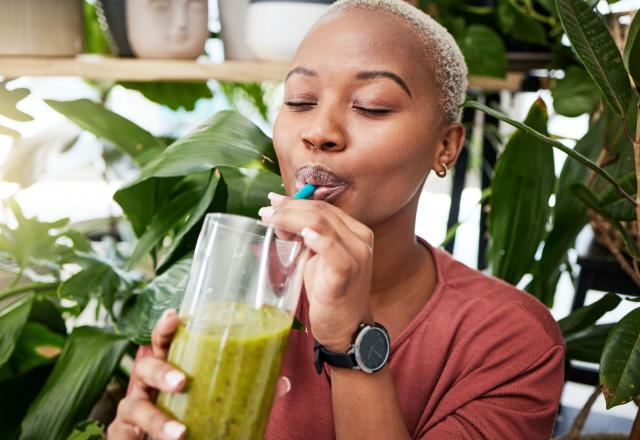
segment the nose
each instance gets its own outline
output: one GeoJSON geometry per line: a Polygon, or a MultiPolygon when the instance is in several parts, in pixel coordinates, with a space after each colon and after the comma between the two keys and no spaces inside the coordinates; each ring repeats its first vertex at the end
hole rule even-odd
{"type": "Polygon", "coordinates": [[[344,133],[342,125],[338,122],[338,118],[336,114],[329,109],[323,109],[319,108],[314,112],[315,116],[309,123],[302,133],[302,139],[304,146],[312,150],[331,151],[336,152],[344,150],[346,145],[344,133]]]}

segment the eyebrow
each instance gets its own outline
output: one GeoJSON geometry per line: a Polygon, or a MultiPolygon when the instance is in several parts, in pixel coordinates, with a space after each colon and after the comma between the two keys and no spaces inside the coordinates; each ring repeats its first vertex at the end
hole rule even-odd
{"type": "MultiPolygon", "coordinates": [[[[398,75],[389,71],[362,71],[357,73],[356,79],[361,80],[369,80],[383,77],[391,79],[401,87],[409,97],[413,97],[409,88],[403,79],[398,75]]],[[[285,81],[293,74],[299,74],[308,77],[318,77],[317,72],[311,69],[300,67],[296,67],[287,74],[285,81]]]]}

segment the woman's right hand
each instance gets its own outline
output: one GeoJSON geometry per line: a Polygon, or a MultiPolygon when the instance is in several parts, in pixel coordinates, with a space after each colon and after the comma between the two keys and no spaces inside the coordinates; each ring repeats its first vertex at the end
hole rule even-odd
{"type": "Polygon", "coordinates": [[[179,324],[179,319],[175,310],[170,309],[165,311],[156,324],[152,333],[152,355],[144,357],[137,361],[134,368],[133,385],[131,392],[119,403],[116,417],[109,427],[107,433],[109,440],[136,440],[141,439],[147,434],[158,440],[177,440],[184,437],[187,428],[181,423],[172,419],[155,406],[154,402],[158,391],[177,392],[183,389],[186,383],[186,375],[166,362],[171,341],[179,324]]]}

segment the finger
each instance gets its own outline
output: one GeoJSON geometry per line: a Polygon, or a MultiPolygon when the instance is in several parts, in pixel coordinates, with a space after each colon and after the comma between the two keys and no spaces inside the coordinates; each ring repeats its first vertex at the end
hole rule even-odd
{"type": "Polygon", "coordinates": [[[133,425],[123,422],[116,418],[107,429],[107,440],[138,440],[142,438],[142,434],[141,430],[133,425]]]}
{"type": "Polygon", "coordinates": [[[163,359],[167,358],[170,345],[176,330],[177,330],[179,323],[179,318],[175,310],[176,309],[166,309],[163,313],[153,329],[152,336],[152,348],[154,356],[163,359]]]}
{"type": "MultiPolygon", "coordinates": [[[[359,236],[349,229],[339,216],[325,208],[329,205],[324,202],[307,201],[303,202],[291,199],[282,203],[275,209],[271,207],[262,208],[259,213],[265,221],[277,228],[298,232],[308,228],[331,240],[330,245],[341,245],[348,253],[358,260],[366,259],[372,255],[373,249],[372,243],[366,242],[359,236]]],[[[372,240],[372,233],[369,238],[372,240]]]]}
{"type": "Polygon", "coordinates": [[[155,406],[149,400],[135,399],[129,397],[124,399],[119,406],[118,415],[123,422],[137,426],[144,432],[155,438],[162,440],[178,440],[184,438],[186,431],[186,427],[181,423],[172,419],[155,406]]]}
{"type": "MultiPolygon", "coordinates": [[[[324,209],[339,217],[344,222],[346,226],[359,236],[364,241],[372,245],[373,243],[373,234],[370,228],[355,219],[347,214],[341,209],[334,205],[324,202],[319,202],[325,205],[323,209],[324,209]]],[[[273,207],[281,206],[284,203],[293,203],[298,204],[303,203],[307,203],[310,201],[291,199],[276,193],[269,193],[268,196],[273,207]]]]}
{"type": "Polygon", "coordinates": [[[186,383],[187,379],[184,373],[176,369],[169,364],[162,360],[154,357],[149,356],[139,360],[135,369],[135,379],[134,383],[140,386],[156,389],[169,392],[177,392],[183,389],[186,383]]]}
{"type": "Polygon", "coordinates": [[[353,256],[345,249],[343,245],[332,237],[323,235],[309,228],[304,228],[301,232],[305,243],[311,250],[322,257],[325,265],[331,269],[336,277],[335,279],[327,273],[325,280],[328,284],[338,284],[344,281],[353,271],[357,269],[358,264],[353,256]]]}
{"type": "Polygon", "coordinates": [[[277,208],[271,207],[265,207],[260,209],[259,214],[263,217],[263,221],[270,224],[276,228],[299,234],[301,230],[307,227],[325,235],[335,235],[337,238],[353,236],[353,232],[348,229],[343,221],[333,213],[329,212],[325,209],[326,204],[323,202],[307,201],[303,203],[297,200],[290,199],[280,204],[277,208]]]}
{"type": "Polygon", "coordinates": [[[291,383],[288,377],[284,376],[280,376],[278,380],[276,386],[276,399],[280,398],[287,394],[291,389],[291,383]]]}

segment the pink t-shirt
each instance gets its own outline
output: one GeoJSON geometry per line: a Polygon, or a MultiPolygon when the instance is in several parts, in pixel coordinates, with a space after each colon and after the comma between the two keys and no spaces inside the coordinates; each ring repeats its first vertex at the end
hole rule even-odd
{"type": "MultiPolygon", "coordinates": [[[[392,342],[389,363],[402,413],[412,439],[434,440],[489,439],[547,440],[551,436],[564,379],[564,343],[556,323],[544,305],[531,296],[493,277],[489,277],[454,260],[447,252],[429,246],[436,262],[438,281],[432,296],[415,318],[392,342]]],[[[325,373],[317,376],[313,364],[313,336],[299,331],[292,331],[282,371],[291,381],[291,391],[274,403],[265,440],[286,440],[335,439],[329,377],[325,373]]],[[[298,316],[308,328],[308,301],[303,297],[298,312],[298,316]]],[[[367,402],[362,402],[362,408],[366,411],[367,402]]]]}
{"type": "MultiPolygon", "coordinates": [[[[392,342],[389,363],[402,413],[412,439],[431,440],[487,439],[492,440],[548,440],[551,435],[564,381],[564,343],[556,323],[544,305],[531,296],[498,279],[487,276],[453,259],[447,252],[427,245],[434,257],[438,281],[432,296],[411,322],[392,342]]],[[[274,403],[265,440],[322,440],[335,438],[329,376],[316,374],[313,364],[313,336],[300,331],[291,331],[281,374],[291,380],[291,390],[274,403]]],[[[297,315],[309,329],[307,299],[302,296],[297,315]]],[[[140,347],[137,358],[150,354],[150,347],[140,347]]],[[[367,401],[361,405],[366,411],[367,401]]]]}

